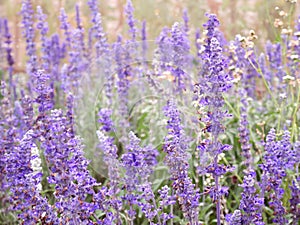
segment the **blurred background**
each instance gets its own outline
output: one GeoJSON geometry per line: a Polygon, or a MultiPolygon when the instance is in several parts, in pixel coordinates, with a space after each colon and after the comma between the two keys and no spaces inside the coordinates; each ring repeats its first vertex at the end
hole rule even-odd
{"type": "MultiPolygon", "coordinates": [[[[295,3],[295,0],[132,0],[135,10],[134,14],[137,20],[147,22],[147,31],[149,40],[154,40],[164,26],[172,26],[173,22],[182,20],[182,14],[184,9],[188,10],[190,19],[191,37],[193,37],[196,28],[201,28],[206,19],[205,12],[212,12],[218,15],[221,22],[221,29],[228,40],[232,39],[237,34],[241,34],[247,36],[250,30],[254,30],[258,37],[257,44],[264,43],[266,39],[273,41],[277,41],[283,28],[293,28],[296,19],[300,12],[300,3],[295,3]],[[284,23],[277,29],[274,25],[278,19],[284,23]],[[287,14],[282,16],[282,12],[287,14]]],[[[70,23],[75,25],[75,5],[79,3],[83,24],[86,30],[90,27],[90,15],[86,0],[32,0],[34,6],[41,5],[47,15],[51,34],[55,32],[62,34],[59,28],[60,25],[58,17],[60,8],[64,7],[68,14],[70,23]]],[[[23,70],[24,60],[24,40],[22,40],[21,17],[19,14],[22,0],[0,0],[0,17],[8,18],[11,32],[13,37],[14,56],[15,60],[18,64],[16,70],[23,70]]],[[[117,34],[122,33],[126,35],[126,19],[123,10],[126,0],[99,0],[104,26],[110,41],[114,41],[117,34]]]]}

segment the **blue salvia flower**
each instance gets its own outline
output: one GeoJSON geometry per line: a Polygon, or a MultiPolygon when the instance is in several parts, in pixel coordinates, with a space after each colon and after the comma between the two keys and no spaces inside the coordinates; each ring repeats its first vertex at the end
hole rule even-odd
{"type": "Polygon", "coordinates": [[[160,189],[158,190],[159,198],[159,203],[158,212],[162,221],[162,224],[166,224],[168,220],[172,219],[174,217],[173,212],[167,213],[164,212],[164,209],[175,204],[176,202],[176,198],[174,195],[170,194],[171,189],[167,186],[165,185],[160,189]]]}
{"type": "Polygon", "coordinates": [[[114,50],[116,66],[117,78],[116,84],[117,88],[118,96],[119,108],[118,106],[119,114],[122,115],[119,124],[122,129],[122,138],[126,138],[126,130],[129,126],[128,115],[128,94],[130,83],[129,85],[129,80],[131,76],[130,72],[130,68],[128,68],[124,58],[126,56],[124,47],[122,45],[122,37],[118,36],[117,42],[114,45],[114,50]]]}
{"type": "Polygon", "coordinates": [[[61,46],[60,47],[60,42],[58,34],[55,34],[51,36],[50,44],[51,48],[51,50],[49,53],[49,54],[51,65],[52,78],[56,81],[60,81],[61,80],[60,73],[60,64],[62,60],[65,56],[64,52],[61,46]]]}
{"type": "Polygon", "coordinates": [[[39,71],[36,71],[34,75],[33,75],[35,79],[33,82],[34,82],[34,90],[37,94],[38,95],[36,99],[35,100],[39,105],[39,112],[43,113],[44,112],[48,111],[53,108],[53,90],[50,84],[50,76],[47,74],[42,70],[37,70],[39,71]]]}
{"type": "Polygon", "coordinates": [[[187,34],[189,31],[189,23],[188,10],[186,9],[184,9],[183,14],[184,28],[185,33],[187,34]]]}
{"type": "Polygon", "coordinates": [[[295,225],[299,224],[300,218],[300,211],[299,207],[300,201],[300,178],[298,177],[297,179],[293,180],[292,185],[289,186],[290,190],[291,190],[290,207],[290,213],[293,215],[292,218],[293,219],[292,224],[295,225]]]}
{"type": "Polygon", "coordinates": [[[8,25],[8,21],[5,19],[3,20],[4,36],[5,40],[4,42],[6,45],[6,58],[8,66],[9,82],[9,86],[10,90],[9,90],[13,95],[15,100],[17,98],[16,87],[15,81],[13,79],[13,66],[15,62],[14,61],[12,54],[12,49],[11,45],[12,41],[11,40],[11,36],[8,25]]]}
{"type": "Polygon", "coordinates": [[[115,215],[111,220],[116,222],[116,224],[120,225],[122,224],[120,216],[120,212],[122,209],[122,200],[118,196],[121,190],[119,184],[120,186],[121,178],[120,171],[121,165],[118,159],[118,149],[114,142],[115,141],[113,137],[108,136],[108,132],[110,132],[114,129],[113,126],[113,122],[111,119],[112,110],[108,109],[101,109],[98,114],[99,118],[98,122],[100,123],[100,127],[97,133],[98,138],[99,142],[99,147],[103,153],[103,162],[107,165],[108,171],[109,182],[109,186],[106,191],[106,195],[108,198],[105,203],[109,207],[113,208],[116,213],[111,213],[112,216],[115,215]]]}
{"type": "Polygon", "coordinates": [[[240,92],[242,97],[241,98],[241,102],[242,104],[240,109],[241,113],[240,119],[239,134],[241,146],[242,154],[244,158],[244,161],[243,161],[246,167],[246,169],[254,167],[253,166],[253,162],[249,140],[249,133],[248,122],[247,113],[248,105],[246,97],[246,94],[244,90],[241,90],[240,92]]]}
{"type": "Polygon", "coordinates": [[[34,115],[33,108],[33,100],[27,95],[23,96],[22,96],[21,100],[22,116],[22,126],[24,123],[24,127],[19,127],[25,131],[32,126],[34,120],[33,119],[34,115]]]}
{"type": "Polygon", "coordinates": [[[96,21],[96,17],[99,12],[98,4],[98,0],[88,0],[87,4],[88,4],[89,7],[91,12],[92,12],[92,23],[95,23],[96,21]]]}
{"type": "Polygon", "coordinates": [[[169,38],[170,30],[170,29],[166,27],[164,27],[156,40],[158,47],[156,51],[155,59],[153,63],[154,64],[155,74],[159,76],[163,75],[163,73],[169,71],[170,66],[172,61],[172,54],[169,54],[173,51],[172,48],[172,44],[170,36],[169,38]]]}
{"type": "Polygon", "coordinates": [[[49,204],[46,198],[39,193],[40,189],[42,173],[39,170],[35,171],[31,164],[33,161],[39,157],[38,153],[32,154],[37,147],[34,143],[35,135],[34,130],[29,130],[24,136],[18,145],[9,153],[7,165],[7,178],[10,189],[12,195],[10,199],[11,203],[11,209],[17,211],[18,211],[18,219],[23,224],[36,224],[40,223],[51,224],[58,224],[58,218],[55,211],[53,209],[49,204]]]}
{"type": "MultiPolygon", "coordinates": [[[[267,66],[266,63],[265,55],[262,53],[261,53],[258,59],[258,63],[261,70],[261,72],[264,76],[269,85],[272,87],[269,88],[271,88],[273,87],[269,84],[271,84],[272,78],[272,73],[267,66]]],[[[261,77],[260,75],[259,77],[261,77]]]]}
{"type": "Polygon", "coordinates": [[[256,186],[257,184],[256,177],[256,173],[253,169],[249,169],[244,171],[245,174],[242,185],[240,185],[243,189],[243,191],[241,195],[241,199],[239,208],[242,215],[241,224],[249,225],[252,224],[259,225],[263,225],[262,214],[261,210],[264,205],[264,199],[260,197],[256,186]]]}
{"type": "Polygon", "coordinates": [[[105,132],[111,132],[113,128],[113,122],[111,118],[112,112],[112,110],[111,109],[103,108],[102,110],[101,108],[98,114],[99,117],[98,122],[99,122],[101,126],[100,130],[101,130],[105,132]]]}
{"type": "Polygon", "coordinates": [[[269,40],[266,45],[266,51],[268,62],[269,62],[270,70],[274,72],[271,73],[274,74],[272,78],[273,82],[275,77],[276,79],[277,77],[277,86],[280,89],[284,87],[284,85],[282,82],[285,75],[285,73],[282,66],[282,47],[280,43],[274,44],[272,44],[269,40]]]}
{"type": "Polygon", "coordinates": [[[43,121],[44,126],[39,137],[46,161],[50,174],[47,179],[50,184],[54,185],[55,189],[53,194],[55,199],[55,205],[60,215],[59,221],[63,223],[67,221],[71,222],[73,224],[89,224],[91,221],[90,216],[98,209],[102,209],[102,205],[101,202],[85,202],[87,195],[95,196],[96,195],[93,189],[94,186],[98,185],[93,177],[91,177],[87,169],[88,161],[84,158],[82,148],[81,142],[78,137],[74,137],[72,130],[69,125],[66,118],[61,110],[52,110],[50,115],[45,117],[43,121]]]}
{"type": "Polygon", "coordinates": [[[207,30],[205,48],[202,54],[202,59],[207,70],[200,79],[200,83],[196,85],[196,90],[198,94],[197,98],[199,102],[199,106],[206,109],[206,115],[201,118],[206,124],[205,130],[211,134],[211,138],[209,141],[205,141],[203,147],[213,158],[212,162],[206,169],[207,172],[213,174],[215,182],[215,187],[211,190],[211,195],[214,201],[216,201],[217,214],[217,225],[221,224],[220,196],[225,193],[219,185],[219,177],[227,172],[228,168],[223,165],[218,165],[218,155],[224,151],[230,150],[232,147],[228,145],[223,145],[218,139],[219,135],[224,132],[224,128],[222,124],[223,117],[228,117],[228,113],[223,111],[224,100],[222,94],[227,92],[231,86],[231,79],[225,70],[227,66],[222,47],[218,39],[219,37],[216,29],[219,25],[219,21],[215,15],[211,14],[207,22],[204,26],[207,30]]]}
{"type": "Polygon", "coordinates": [[[9,154],[14,152],[14,147],[18,144],[19,140],[18,129],[18,121],[15,116],[13,104],[11,100],[11,95],[8,90],[5,82],[1,80],[0,92],[2,97],[0,101],[0,160],[0,203],[3,208],[3,212],[8,214],[9,211],[8,206],[9,200],[8,191],[10,187],[7,178],[7,168],[9,161],[9,154]]]}
{"type": "Polygon", "coordinates": [[[80,16],[80,9],[78,4],[77,3],[75,7],[76,13],[76,30],[77,30],[79,34],[78,41],[80,43],[78,43],[81,54],[81,55],[83,62],[83,66],[82,70],[84,70],[86,69],[88,65],[87,58],[88,57],[85,45],[84,36],[85,32],[83,27],[82,24],[80,16]]]}
{"type": "MultiPolygon", "coordinates": [[[[124,182],[127,192],[123,198],[124,200],[128,202],[130,208],[127,213],[132,224],[135,217],[136,213],[134,209],[133,210],[133,205],[138,205],[141,198],[147,197],[142,195],[136,194],[143,189],[147,188],[147,191],[151,189],[151,185],[148,180],[150,175],[153,173],[153,167],[157,164],[156,157],[158,153],[156,149],[150,146],[142,147],[140,145],[140,139],[136,137],[134,133],[130,131],[129,136],[129,143],[126,147],[126,153],[122,155],[121,161],[122,165],[126,172],[124,178],[124,182]],[[147,186],[142,185],[147,184],[147,186]]],[[[156,215],[156,212],[152,215],[147,215],[150,219],[154,215],[156,215]]],[[[142,209],[147,205],[141,205],[142,209]]]]}
{"type": "Polygon", "coordinates": [[[296,162],[296,147],[293,148],[290,142],[290,135],[289,131],[285,130],[281,141],[276,141],[276,136],[275,129],[271,129],[267,135],[265,145],[264,143],[266,153],[264,156],[264,163],[259,165],[263,172],[261,183],[262,195],[266,191],[268,191],[270,200],[269,204],[271,209],[274,211],[274,215],[273,222],[279,224],[287,224],[287,219],[283,216],[287,215],[285,209],[281,200],[284,194],[284,190],[281,186],[283,178],[286,176],[286,170],[293,168],[296,162]]]}
{"type": "Polygon", "coordinates": [[[59,17],[61,25],[60,28],[64,31],[65,37],[65,43],[67,47],[70,47],[71,45],[71,33],[70,29],[71,29],[70,25],[68,21],[68,18],[64,9],[62,7],[60,11],[60,15],[59,17]]]}
{"type": "Polygon", "coordinates": [[[242,222],[242,216],[240,210],[235,210],[233,214],[228,217],[230,218],[227,218],[228,222],[229,225],[240,225],[244,224],[242,222]]]}
{"type": "Polygon", "coordinates": [[[188,148],[187,141],[187,137],[185,136],[183,128],[181,124],[180,114],[175,104],[174,100],[169,100],[164,110],[165,114],[168,118],[168,123],[167,127],[168,131],[168,134],[164,141],[164,150],[167,154],[165,160],[166,165],[169,167],[169,172],[171,176],[171,180],[173,181],[172,186],[175,194],[183,212],[185,217],[192,224],[198,224],[198,218],[199,196],[198,190],[196,190],[194,185],[188,175],[188,170],[189,168],[187,152],[188,148]]]}
{"type": "MultiPolygon", "coordinates": [[[[88,0],[87,3],[91,12],[91,22],[96,25],[96,19],[97,15],[99,12],[98,4],[98,0],[88,0]]],[[[88,47],[87,52],[88,50],[89,55],[92,55],[92,51],[91,51],[93,43],[95,32],[95,27],[93,26],[89,29],[88,34],[88,47]]]]}
{"type": "Polygon", "coordinates": [[[186,83],[188,79],[187,74],[184,70],[186,70],[190,63],[189,60],[189,53],[190,49],[189,40],[186,33],[185,33],[184,29],[179,23],[175,23],[172,27],[171,32],[172,54],[172,64],[174,64],[170,67],[170,71],[175,78],[174,82],[176,83],[176,91],[182,92],[182,91],[186,89],[186,83]]]}
{"type": "Polygon", "coordinates": [[[33,19],[34,12],[31,0],[22,0],[22,4],[21,13],[22,17],[23,35],[26,40],[26,52],[29,59],[27,63],[27,74],[29,74],[29,84],[28,82],[29,87],[29,91],[31,91],[31,84],[33,77],[32,77],[37,70],[38,68],[37,61],[36,48],[34,40],[35,35],[34,24],[34,17],[33,19]]]}
{"type": "Polygon", "coordinates": [[[133,5],[131,0],[127,0],[127,3],[125,8],[125,12],[127,17],[127,21],[129,28],[129,33],[131,36],[131,41],[134,42],[136,41],[137,33],[136,22],[133,15],[134,11],[133,5]]]}
{"type": "Polygon", "coordinates": [[[139,46],[137,42],[137,39],[138,31],[136,27],[136,21],[134,17],[134,9],[131,0],[127,0],[127,3],[125,7],[125,13],[127,18],[127,22],[129,29],[129,35],[131,38],[127,41],[126,42],[124,50],[125,56],[124,60],[125,66],[125,70],[128,75],[129,73],[131,77],[134,78],[139,72],[138,68],[136,68],[132,67],[132,64],[136,62],[140,62],[140,60],[138,54],[138,50],[139,46]]]}
{"type": "Polygon", "coordinates": [[[48,29],[48,24],[46,21],[47,17],[43,12],[42,8],[39,5],[37,8],[37,16],[36,16],[38,20],[37,27],[38,30],[40,30],[41,35],[42,49],[41,47],[42,53],[42,58],[43,64],[42,62],[42,67],[48,74],[50,71],[50,58],[51,44],[47,37],[48,29]]]}

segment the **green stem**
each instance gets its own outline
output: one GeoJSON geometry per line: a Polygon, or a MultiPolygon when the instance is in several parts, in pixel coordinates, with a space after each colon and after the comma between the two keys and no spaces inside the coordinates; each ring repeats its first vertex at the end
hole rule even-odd
{"type": "Polygon", "coordinates": [[[261,68],[258,66],[257,68],[250,59],[248,59],[249,62],[253,67],[261,76],[264,84],[267,89],[267,90],[270,95],[273,102],[276,107],[277,108],[278,108],[278,104],[272,93],[272,92],[267,82],[263,73],[262,72],[261,68]]]}
{"type": "Polygon", "coordinates": [[[226,97],[223,96],[224,101],[227,106],[228,106],[235,116],[239,119],[240,117],[239,111],[238,113],[229,102],[226,97]]]}
{"type": "MultiPolygon", "coordinates": [[[[234,173],[235,177],[236,176],[240,183],[243,183],[243,179],[237,174],[239,173],[234,173]]],[[[223,157],[222,159],[226,165],[230,165],[231,164],[227,161],[226,157],[223,157]]]]}
{"type": "Polygon", "coordinates": [[[297,113],[299,105],[300,97],[300,89],[298,86],[298,90],[296,103],[293,114],[292,132],[291,137],[293,141],[294,136],[298,135],[297,124],[297,113]]]}

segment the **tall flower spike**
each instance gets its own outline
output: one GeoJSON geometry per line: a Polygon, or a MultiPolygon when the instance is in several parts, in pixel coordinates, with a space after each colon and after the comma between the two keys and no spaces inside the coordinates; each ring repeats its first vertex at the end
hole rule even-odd
{"type": "Polygon", "coordinates": [[[127,72],[129,72],[126,64],[124,59],[125,55],[125,50],[123,46],[122,45],[122,37],[118,35],[118,39],[114,46],[115,60],[116,64],[117,76],[117,83],[116,81],[118,94],[119,104],[119,112],[122,117],[120,120],[120,125],[122,129],[122,138],[127,138],[126,135],[126,130],[129,126],[128,115],[128,101],[129,81],[130,73],[127,72]]]}
{"type": "Polygon", "coordinates": [[[37,61],[36,49],[34,39],[35,35],[34,26],[34,17],[33,19],[34,12],[31,0],[23,0],[22,3],[21,14],[23,18],[22,17],[23,34],[26,40],[26,52],[29,59],[27,63],[27,72],[29,75],[29,91],[31,91],[32,79],[38,68],[37,61]]]}
{"type": "Polygon", "coordinates": [[[189,51],[190,49],[189,40],[186,33],[184,32],[183,28],[179,23],[175,23],[172,27],[171,32],[172,54],[172,62],[173,66],[169,67],[171,72],[174,77],[174,81],[176,84],[176,91],[182,92],[182,91],[186,89],[186,84],[189,79],[188,79],[186,70],[190,64],[189,61],[189,51]]]}
{"type": "Polygon", "coordinates": [[[70,24],[68,22],[68,18],[64,9],[62,8],[61,7],[60,14],[59,18],[61,23],[60,29],[64,30],[65,36],[65,43],[69,48],[71,45],[71,37],[70,24]]]}
{"type": "Polygon", "coordinates": [[[227,66],[225,57],[222,52],[223,50],[218,39],[219,35],[217,31],[217,26],[219,26],[219,22],[216,16],[217,15],[209,14],[207,23],[203,25],[207,29],[205,48],[201,56],[205,66],[206,71],[200,79],[200,83],[195,85],[196,93],[198,93],[197,98],[199,102],[199,107],[203,108],[207,111],[201,119],[206,123],[206,127],[205,131],[211,134],[210,136],[210,140],[206,141],[205,148],[209,153],[213,159],[211,164],[206,169],[207,173],[212,173],[215,181],[215,186],[212,190],[210,195],[216,203],[216,208],[217,224],[221,225],[221,208],[220,201],[221,195],[225,194],[224,189],[219,186],[219,177],[229,171],[229,170],[226,166],[218,164],[218,155],[224,151],[231,150],[232,146],[222,144],[218,139],[220,134],[224,133],[224,128],[222,124],[223,118],[229,116],[226,111],[223,110],[224,100],[222,94],[227,92],[231,86],[231,79],[225,70],[227,66]]]}
{"type": "Polygon", "coordinates": [[[88,0],[88,2],[87,3],[89,7],[91,12],[92,12],[92,23],[96,23],[96,17],[99,12],[98,4],[98,0],[88,0]]]}
{"type": "Polygon", "coordinates": [[[13,78],[13,70],[14,60],[12,54],[12,50],[11,43],[12,43],[11,39],[11,35],[9,31],[8,22],[5,18],[3,22],[4,33],[6,48],[6,57],[8,65],[9,80],[9,84],[10,92],[12,92],[13,93],[15,100],[17,96],[15,84],[13,78]]]}
{"type": "Polygon", "coordinates": [[[107,165],[110,184],[107,191],[110,199],[108,204],[113,208],[116,213],[115,218],[117,221],[117,225],[121,225],[120,212],[122,208],[122,201],[118,195],[121,191],[119,186],[121,179],[120,171],[121,165],[118,158],[118,152],[117,154],[118,149],[114,142],[114,138],[108,136],[108,132],[112,131],[113,127],[113,123],[111,119],[111,115],[112,111],[108,109],[101,109],[99,113],[99,119],[100,127],[98,131],[96,132],[99,140],[99,147],[103,154],[103,162],[107,165]]]}
{"type": "Polygon", "coordinates": [[[147,51],[148,47],[147,40],[146,25],[146,21],[143,21],[142,24],[141,36],[142,42],[142,63],[144,66],[146,70],[147,67],[147,51]]]}
{"type": "Polygon", "coordinates": [[[189,23],[188,10],[186,9],[184,9],[183,14],[184,28],[185,33],[187,34],[189,31],[189,23]]]}
{"type": "Polygon", "coordinates": [[[158,45],[158,49],[156,50],[155,59],[153,62],[153,64],[155,71],[156,76],[160,76],[169,71],[169,68],[172,64],[172,55],[174,55],[169,53],[173,51],[171,38],[169,36],[170,32],[170,28],[164,27],[156,41],[157,45],[158,45]]]}
{"type": "Polygon", "coordinates": [[[241,103],[242,105],[240,109],[241,113],[239,130],[239,134],[241,146],[242,154],[244,158],[244,163],[246,167],[246,169],[252,168],[253,166],[253,162],[249,140],[249,132],[247,115],[248,103],[247,104],[246,94],[244,90],[241,90],[240,92],[242,97],[241,98],[241,103]]]}
{"type": "Polygon", "coordinates": [[[43,12],[42,8],[39,5],[37,8],[37,17],[38,21],[37,25],[37,29],[39,29],[41,34],[42,50],[42,58],[43,64],[42,68],[48,73],[50,72],[50,58],[51,44],[47,37],[48,29],[49,29],[48,26],[47,20],[46,22],[47,17],[43,12]]]}
{"type": "Polygon", "coordinates": [[[129,33],[131,36],[131,40],[134,41],[136,40],[137,32],[136,24],[133,13],[134,13],[134,10],[133,5],[131,0],[127,0],[127,3],[125,8],[125,12],[127,17],[127,21],[129,28],[129,33]]]}

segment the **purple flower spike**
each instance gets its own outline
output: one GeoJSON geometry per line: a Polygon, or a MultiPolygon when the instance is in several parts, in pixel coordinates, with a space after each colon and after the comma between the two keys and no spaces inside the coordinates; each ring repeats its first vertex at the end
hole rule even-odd
{"type": "Polygon", "coordinates": [[[38,68],[37,61],[36,48],[34,40],[35,36],[34,25],[34,17],[33,19],[34,12],[31,0],[23,0],[22,2],[22,6],[21,13],[22,17],[23,35],[26,40],[26,52],[29,59],[27,63],[27,73],[28,73],[30,77],[29,82],[29,89],[31,92],[32,79],[38,68]]]}
{"type": "Polygon", "coordinates": [[[136,23],[134,17],[133,12],[134,14],[134,10],[133,5],[131,0],[127,0],[127,3],[125,8],[125,12],[127,17],[127,21],[129,28],[129,32],[131,36],[131,40],[134,42],[136,39],[137,33],[137,29],[135,23],[136,23]]]}
{"type": "MultiPolygon", "coordinates": [[[[199,102],[199,107],[206,109],[206,112],[201,119],[206,123],[205,132],[211,133],[209,141],[204,140],[204,148],[200,148],[208,151],[214,161],[206,168],[208,173],[212,173],[215,181],[215,186],[212,191],[213,198],[216,202],[217,214],[217,224],[220,225],[221,221],[220,196],[224,193],[219,185],[219,177],[231,170],[223,165],[218,165],[218,155],[224,151],[230,150],[232,146],[224,145],[218,140],[220,134],[224,133],[224,128],[222,124],[223,118],[229,116],[227,112],[223,110],[224,100],[222,94],[227,92],[231,87],[231,78],[226,72],[227,65],[225,56],[223,54],[223,49],[220,43],[217,28],[219,26],[219,22],[215,14],[209,14],[207,23],[203,25],[207,29],[205,48],[201,55],[204,64],[203,73],[201,71],[200,83],[195,85],[195,89],[198,94],[196,97],[199,102]]],[[[201,155],[204,155],[203,151],[201,155]]]]}
{"type": "Polygon", "coordinates": [[[16,91],[16,85],[14,80],[13,79],[13,66],[15,62],[14,61],[12,54],[12,49],[11,45],[12,43],[11,39],[11,35],[9,31],[8,22],[6,19],[4,19],[3,24],[4,29],[4,33],[6,48],[6,57],[8,65],[9,80],[9,84],[10,92],[13,93],[15,100],[17,96],[16,91]]]}
{"type": "Polygon", "coordinates": [[[272,128],[267,135],[265,145],[264,143],[266,153],[264,156],[264,163],[259,165],[263,172],[262,176],[262,180],[260,184],[262,191],[262,196],[267,190],[269,194],[266,196],[270,198],[269,205],[274,212],[273,222],[282,225],[286,224],[287,220],[284,216],[286,215],[286,211],[283,205],[282,201],[284,190],[281,186],[283,180],[286,175],[286,169],[292,169],[297,161],[297,145],[293,147],[290,142],[290,133],[286,130],[283,135],[281,141],[276,141],[276,136],[275,129],[272,128]]]}
{"type": "Polygon", "coordinates": [[[198,191],[192,181],[188,175],[188,170],[189,168],[187,152],[188,147],[186,143],[188,138],[185,136],[183,128],[181,124],[180,114],[178,110],[174,101],[170,100],[167,104],[164,110],[165,114],[168,118],[168,123],[167,127],[168,131],[168,135],[165,139],[164,144],[164,150],[167,154],[165,160],[166,165],[169,167],[169,172],[171,176],[171,179],[173,182],[172,186],[178,201],[182,208],[185,218],[192,224],[198,224],[198,219],[199,195],[198,191]]]}
{"type": "Polygon", "coordinates": [[[250,169],[245,171],[245,177],[244,175],[243,185],[239,185],[244,189],[241,195],[242,197],[239,208],[241,211],[243,216],[242,217],[242,224],[249,225],[253,223],[256,224],[263,224],[261,209],[263,208],[264,204],[264,199],[260,197],[257,193],[258,191],[256,185],[257,185],[256,178],[256,174],[254,170],[250,169]]]}
{"type": "Polygon", "coordinates": [[[29,130],[24,136],[20,143],[9,155],[7,167],[7,177],[10,188],[11,195],[11,206],[12,210],[20,211],[18,215],[19,220],[25,222],[24,224],[36,224],[41,223],[50,224],[48,223],[58,224],[58,218],[52,207],[48,203],[46,198],[41,196],[41,178],[42,176],[40,164],[39,162],[33,164],[34,160],[40,161],[37,147],[34,143],[34,134],[33,130],[29,130]]]}

